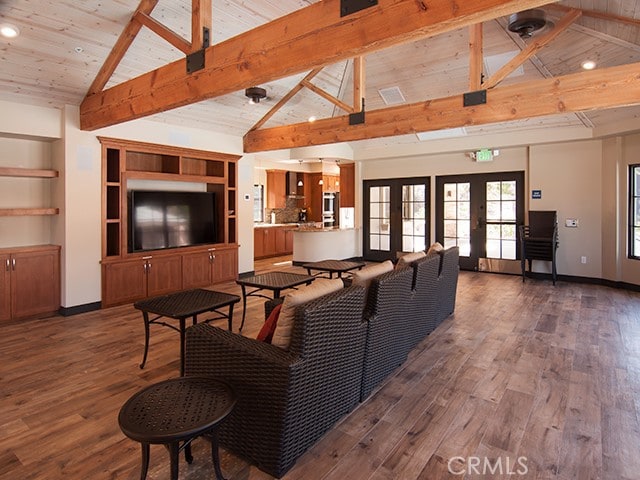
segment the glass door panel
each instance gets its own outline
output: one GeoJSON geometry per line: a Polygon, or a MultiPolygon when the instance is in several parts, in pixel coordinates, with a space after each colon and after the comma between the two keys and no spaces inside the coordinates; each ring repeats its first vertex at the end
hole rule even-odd
{"type": "Polygon", "coordinates": [[[400,253],[424,250],[429,246],[429,200],[430,196],[429,181],[427,177],[414,178],[364,181],[363,196],[363,244],[363,256],[366,260],[381,261],[388,259],[395,260],[400,253]]]}
{"type": "Polygon", "coordinates": [[[460,249],[460,268],[477,271],[480,258],[503,260],[516,260],[519,254],[517,232],[517,226],[524,223],[524,172],[501,172],[494,173],[437,177],[436,182],[436,239],[446,247],[458,245],[460,249]]]}

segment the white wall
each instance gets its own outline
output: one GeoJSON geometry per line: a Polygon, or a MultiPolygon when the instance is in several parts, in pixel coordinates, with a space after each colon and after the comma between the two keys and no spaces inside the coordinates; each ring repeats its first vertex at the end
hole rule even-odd
{"type": "Polygon", "coordinates": [[[542,199],[530,200],[529,210],[554,210],[558,211],[559,235],[559,246],[557,254],[557,269],[559,274],[596,278],[602,278],[602,142],[598,140],[531,146],[529,175],[530,189],[542,189],[542,199]],[[570,218],[579,220],[577,228],[565,228],[565,220],[570,218]],[[582,264],[580,259],[586,256],[586,263],[582,264]]]}
{"type": "MultiPolygon", "coordinates": [[[[628,222],[629,216],[629,208],[628,199],[625,193],[629,183],[629,166],[640,164],[640,134],[635,134],[622,137],[621,142],[620,156],[618,162],[618,199],[620,223],[624,225],[628,222]]],[[[627,283],[640,284],[640,261],[628,258],[628,238],[625,231],[618,237],[619,261],[619,280],[627,283]]]]}

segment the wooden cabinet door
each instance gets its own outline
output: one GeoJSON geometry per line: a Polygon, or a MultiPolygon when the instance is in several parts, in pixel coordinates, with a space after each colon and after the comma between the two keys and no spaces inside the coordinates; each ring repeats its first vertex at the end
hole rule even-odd
{"type": "Polygon", "coordinates": [[[197,252],[182,255],[182,286],[184,290],[208,286],[212,284],[212,265],[213,261],[212,257],[213,253],[209,251],[197,252]]]}
{"type": "Polygon", "coordinates": [[[287,229],[285,231],[285,254],[289,254],[293,253],[293,230],[287,229]]]}
{"type": "Polygon", "coordinates": [[[311,184],[310,198],[306,200],[309,207],[308,214],[308,221],[317,222],[322,221],[322,185],[319,184],[319,180],[323,177],[321,173],[310,174],[310,186],[311,184]]]}
{"type": "Polygon", "coordinates": [[[271,227],[264,228],[265,232],[264,237],[264,256],[272,256],[276,254],[275,229],[271,227]]]}
{"type": "Polygon", "coordinates": [[[124,303],[133,302],[146,297],[146,285],[147,281],[146,270],[146,260],[138,259],[133,260],[103,264],[103,306],[109,306],[124,303]]]}
{"type": "Polygon", "coordinates": [[[285,232],[285,227],[280,227],[278,228],[274,228],[275,240],[275,253],[278,255],[286,253],[285,232]]]}
{"type": "Polygon", "coordinates": [[[11,263],[10,255],[0,255],[0,321],[11,319],[11,296],[10,285],[11,263]]]}
{"type": "Polygon", "coordinates": [[[11,309],[13,318],[18,318],[56,312],[60,306],[60,283],[59,254],[57,250],[45,250],[41,251],[22,252],[12,254],[11,289],[12,304],[11,309]]]}
{"type": "Polygon", "coordinates": [[[355,207],[355,164],[340,164],[340,207],[355,207]]]}
{"type": "Polygon", "coordinates": [[[165,256],[153,257],[147,260],[147,294],[149,297],[171,293],[182,289],[182,266],[181,255],[165,256]]]}
{"type": "Polygon", "coordinates": [[[286,208],[286,171],[280,170],[269,170],[266,172],[267,176],[267,208],[286,208]]]}
{"type": "Polygon", "coordinates": [[[237,249],[233,248],[234,249],[215,250],[213,253],[214,258],[213,261],[213,283],[216,283],[224,281],[235,280],[237,279],[238,264],[237,249]]]}
{"type": "Polygon", "coordinates": [[[254,258],[261,258],[265,256],[264,250],[264,246],[265,232],[266,228],[254,228],[254,258]]]}

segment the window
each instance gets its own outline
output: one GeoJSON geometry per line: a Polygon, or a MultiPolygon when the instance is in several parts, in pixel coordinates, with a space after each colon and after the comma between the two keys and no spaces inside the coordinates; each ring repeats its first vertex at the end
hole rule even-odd
{"type": "Polygon", "coordinates": [[[629,254],[630,258],[640,259],[640,165],[632,165],[630,168],[630,187],[629,194],[630,206],[629,245],[629,254]]]}
{"type": "Polygon", "coordinates": [[[422,184],[408,185],[402,185],[402,223],[403,227],[402,236],[402,252],[415,252],[427,249],[425,232],[426,230],[426,185],[422,184]]]}
{"type": "Polygon", "coordinates": [[[264,185],[254,185],[253,190],[253,218],[254,222],[264,222],[264,185]]]}
{"type": "Polygon", "coordinates": [[[516,190],[517,186],[515,180],[511,181],[492,181],[486,182],[486,252],[487,258],[506,259],[516,259],[516,190]]]}
{"type": "Polygon", "coordinates": [[[470,252],[470,234],[471,230],[470,209],[470,182],[464,182],[462,183],[446,183],[444,186],[443,219],[444,217],[444,247],[447,248],[454,246],[459,246],[461,256],[469,256],[470,252]]]}

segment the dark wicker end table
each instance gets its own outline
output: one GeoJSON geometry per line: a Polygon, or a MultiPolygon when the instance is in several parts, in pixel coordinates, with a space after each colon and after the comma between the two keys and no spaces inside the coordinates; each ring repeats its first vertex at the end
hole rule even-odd
{"type": "Polygon", "coordinates": [[[316,270],[320,272],[314,275],[319,276],[326,272],[329,272],[329,278],[333,278],[333,273],[337,273],[338,278],[341,278],[343,273],[346,273],[356,269],[360,269],[365,266],[365,262],[361,261],[351,261],[328,259],[328,260],[306,263],[301,266],[306,269],[309,275],[312,275],[312,270],[316,270]]]}
{"type": "Polygon", "coordinates": [[[149,466],[150,444],[162,444],[169,450],[171,466],[171,480],[177,480],[179,468],[179,452],[185,450],[185,458],[188,463],[192,463],[191,443],[197,436],[204,436],[211,441],[211,453],[217,480],[224,480],[219,462],[217,426],[231,411],[236,401],[234,393],[230,386],[221,381],[206,377],[181,377],[164,381],[147,387],[133,395],[121,408],[118,419],[119,425],[123,433],[131,439],[141,443],[142,453],[141,480],[145,480],[149,466]]]}
{"type": "Polygon", "coordinates": [[[256,292],[263,290],[269,290],[273,291],[273,298],[279,298],[280,294],[282,290],[292,288],[304,284],[310,284],[315,278],[314,276],[284,272],[271,272],[247,277],[236,280],[236,283],[241,286],[242,291],[243,309],[242,322],[239,330],[243,329],[246,313],[246,298],[249,296],[257,296],[269,299],[272,298],[256,292]],[[254,290],[247,292],[246,287],[254,287],[254,290]]]}
{"type": "Polygon", "coordinates": [[[145,330],[145,344],[143,358],[139,368],[144,368],[148,352],[150,332],[149,328],[151,324],[162,325],[180,332],[180,375],[184,375],[184,359],[186,319],[192,317],[193,324],[197,324],[197,315],[206,312],[215,312],[220,316],[206,320],[206,322],[225,317],[228,321],[228,330],[232,331],[232,321],[234,304],[239,302],[240,296],[204,289],[194,289],[146,299],[134,303],[134,307],[142,311],[145,330]],[[158,320],[162,317],[166,317],[179,320],[179,327],[158,320]],[[229,306],[228,314],[223,313],[220,309],[229,306]],[[156,315],[153,319],[148,318],[150,313],[156,315]]]}

